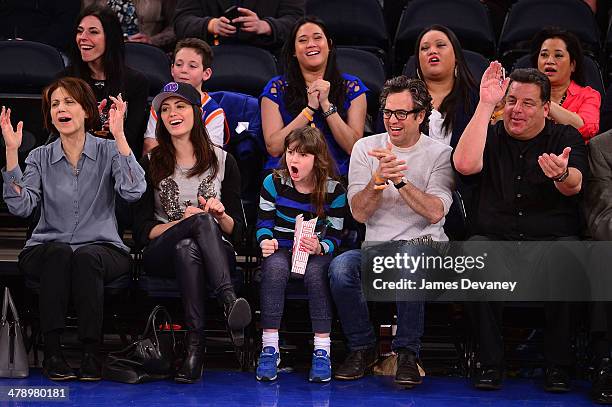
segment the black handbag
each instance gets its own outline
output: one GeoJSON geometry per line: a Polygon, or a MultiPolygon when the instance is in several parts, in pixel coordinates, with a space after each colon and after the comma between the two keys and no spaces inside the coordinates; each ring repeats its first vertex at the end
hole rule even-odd
{"type": "Polygon", "coordinates": [[[6,287],[4,293],[2,316],[0,320],[0,377],[7,378],[26,378],[29,374],[29,370],[27,354],[25,349],[22,330],[17,311],[12,298],[8,287],[6,287]],[[7,319],[8,307],[11,311],[13,320],[9,322],[7,319]]]}
{"type": "Polygon", "coordinates": [[[176,341],[172,321],[168,311],[162,306],[158,305],[154,308],[149,316],[145,329],[140,339],[134,342],[124,349],[116,352],[112,352],[108,354],[103,370],[103,377],[108,380],[134,384],[157,380],[167,379],[173,375],[174,371],[176,341]],[[157,330],[158,322],[157,313],[163,314],[163,327],[169,329],[157,330]]]}

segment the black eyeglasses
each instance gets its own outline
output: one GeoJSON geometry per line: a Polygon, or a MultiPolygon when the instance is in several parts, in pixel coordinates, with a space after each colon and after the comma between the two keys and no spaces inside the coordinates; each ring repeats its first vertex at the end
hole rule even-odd
{"type": "Polygon", "coordinates": [[[408,115],[413,113],[417,113],[424,109],[421,108],[416,108],[408,111],[404,110],[397,110],[381,109],[382,114],[385,119],[390,119],[392,115],[395,115],[396,119],[401,121],[407,119],[408,115]]]}

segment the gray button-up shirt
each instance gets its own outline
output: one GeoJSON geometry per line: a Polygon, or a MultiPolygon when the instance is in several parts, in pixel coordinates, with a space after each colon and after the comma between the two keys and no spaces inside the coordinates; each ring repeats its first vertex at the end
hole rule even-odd
{"type": "Polygon", "coordinates": [[[26,243],[27,247],[49,242],[67,243],[74,249],[87,244],[100,243],[110,243],[128,252],[118,234],[115,212],[115,192],[129,202],[138,200],[147,188],[143,170],[132,153],[128,157],[119,154],[114,140],[106,140],[86,134],[85,145],[76,169],[68,162],[59,139],[47,145],[36,148],[26,158],[26,168],[23,174],[19,166],[10,171],[3,170],[3,197],[11,213],[18,216],[28,217],[39,204],[41,208],[40,219],[31,237],[26,243]],[[20,194],[15,191],[15,185],[21,187],[20,194]]]}

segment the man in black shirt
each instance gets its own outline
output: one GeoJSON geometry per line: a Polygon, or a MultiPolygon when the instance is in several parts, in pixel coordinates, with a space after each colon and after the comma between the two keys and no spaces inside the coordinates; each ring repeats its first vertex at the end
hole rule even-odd
{"type": "MultiPolygon", "coordinates": [[[[473,183],[477,186],[475,218],[473,224],[472,239],[497,241],[516,240],[548,241],[553,240],[578,240],[580,234],[579,195],[588,167],[586,148],[577,130],[569,126],[558,125],[546,120],[550,110],[550,83],[546,75],[534,69],[516,69],[509,78],[504,78],[499,62],[492,62],[484,74],[480,85],[480,100],[473,117],[465,129],[453,155],[453,165],[466,183],[473,183]],[[505,97],[503,120],[492,127],[488,124],[496,104],[505,97]]],[[[480,342],[479,354],[481,367],[475,376],[476,388],[499,389],[501,385],[503,355],[502,324],[503,302],[474,304],[480,342]]],[[[570,347],[570,321],[569,304],[547,302],[544,306],[547,320],[545,355],[547,362],[545,389],[551,391],[569,391],[568,367],[572,362],[570,347]]],[[[537,267],[545,267],[547,263],[545,258],[537,267]]],[[[505,259],[515,263],[524,259],[505,259]]]]}

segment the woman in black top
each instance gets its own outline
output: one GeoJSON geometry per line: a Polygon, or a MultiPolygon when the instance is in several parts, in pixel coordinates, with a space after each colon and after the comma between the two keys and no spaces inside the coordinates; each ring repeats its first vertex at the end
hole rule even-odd
{"type": "Polygon", "coordinates": [[[235,266],[235,254],[231,242],[238,242],[245,228],[240,199],[240,175],[236,162],[232,156],[211,143],[201,120],[200,93],[187,83],[171,82],[164,87],[164,91],[154,98],[153,106],[159,118],[156,135],[159,145],[143,158],[143,165],[147,174],[147,190],[134,209],[134,229],[136,241],[146,247],[143,255],[145,272],[149,275],[177,278],[183,302],[187,335],[187,355],[175,378],[178,382],[193,383],[201,377],[203,366],[204,301],[207,295],[206,282],[224,307],[228,327],[235,345],[242,346],[244,339],[243,329],[251,320],[250,308],[246,300],[236,297],[230,278],[230,271],[235,266]]]}
{"type": "Polygon", "coordinates": [[[91,86],[98,101],[103,125],[97,135],[104,135],[108,130],[107,124],[109,103],[108,96],[120,94],[128,105],[128,110],[125,123],[125,133],[129,144],[133,152],[137,157],[141,156],[145,121],[147,113],[148,81],[142,73],[129,68],[125,64],[125,56],[123,36],[120,23],[116,15],[110,8],[93,5],[82,10],[77,19],[74,30],[75,40],[71,48],[71,63],[68,69],[70,75],[84,79],[91,86]]]}

